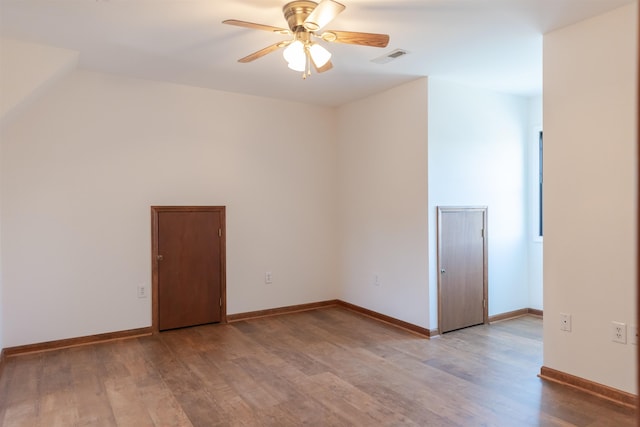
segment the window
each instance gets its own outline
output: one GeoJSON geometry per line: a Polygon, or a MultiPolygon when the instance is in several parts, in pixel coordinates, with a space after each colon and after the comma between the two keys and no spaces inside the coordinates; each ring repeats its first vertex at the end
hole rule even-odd
{"type": "Polygon", "coordinates": [[[543,132],[539,130],[538,145],[538,201],[537,218],[538,222],[537,229],[537,233],[538,237],[543,237],[543,132]]]}

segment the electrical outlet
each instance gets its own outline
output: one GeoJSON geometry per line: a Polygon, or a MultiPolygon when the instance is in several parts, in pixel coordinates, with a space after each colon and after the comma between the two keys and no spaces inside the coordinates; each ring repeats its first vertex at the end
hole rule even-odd
{"type": "Polygon", "coordinates": [[[560,314],[560,330],[568,332],[571,332],[571,314],[561,313],[560,314]]]}
{"type": "Polygon", "coordinates": [[[265,284],[271,284],[273,279],[272,278],[272,273],[270,272],[266,272],[265,275],[265,284]]]}
{"type": "Polygon", "coordinates": [[[138,285],[137,290],[137,297],[140,298],[145,298],[147,297],[147,293],[146,286],[144,285],[138,285]]]}
{"type": "Polygon", "coordinates": [[[637,345],[638,341],[638,327],[635,325],[630,325],[629,330],[629,343],[633,345],[637,345]]]}
{"type": "Polygon", "coordinates": [[[627,331],[625,323],[618,322],[612,321],[612,341],[617,342],[622,344],[626,344],[627,340],[627,331]]]}

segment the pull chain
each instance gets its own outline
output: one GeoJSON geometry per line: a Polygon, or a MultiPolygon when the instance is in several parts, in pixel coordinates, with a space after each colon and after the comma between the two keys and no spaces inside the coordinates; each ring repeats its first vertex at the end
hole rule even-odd
{"type": "Polygon", "coordinates": [[[305,79],[309,76],[311,75],[311,58],[309,49],[308,45],[305,45],[304,48],[305,55],[306,57],[305,70],[303,74],[303,79],[305,79]]]}

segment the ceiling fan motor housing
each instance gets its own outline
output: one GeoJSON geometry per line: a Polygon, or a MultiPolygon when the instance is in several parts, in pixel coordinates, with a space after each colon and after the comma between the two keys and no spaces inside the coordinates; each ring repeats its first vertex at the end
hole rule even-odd
{"type": "Polygon", "coordinates": [[[289,27],[292,32],[295,33],[299,31],[307,31],[304,26],[304,23],[306,19],[316,7],[317,3],[313,1],[293,1],[286,4],[283,8],[284,17],[287,21],[289,27]]]}

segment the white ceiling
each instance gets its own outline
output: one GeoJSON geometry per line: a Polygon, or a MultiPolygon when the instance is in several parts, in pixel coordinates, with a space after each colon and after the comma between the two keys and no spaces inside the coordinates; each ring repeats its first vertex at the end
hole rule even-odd
{"type": "Polygon", "coordinates": [[[390,45],[384,49],[334,43],[324,45],[333,53],[334,70],[302,80],[300,73],[289,70],[280,52],[275,52],[248,64],[237,63],[237,59],[285,38],[278,34],[224,25],[220,21],[231,18],[287,28],[281,10],[286,0],[0,0],[0,36],[80,51],[80,67],[135,77],[331,106],[339,105],[422,76],[432,76],[511,93],[527,95],[540,93],[542,81],[542,34],[635,1],[631,0],[342,0],[348,8],[326,27],[337,30],[382,33],[390,34],[390,45]],[[410,54],[384,65],[373,63],[373,59],[397,48],[407,50],[410,54]]]}

